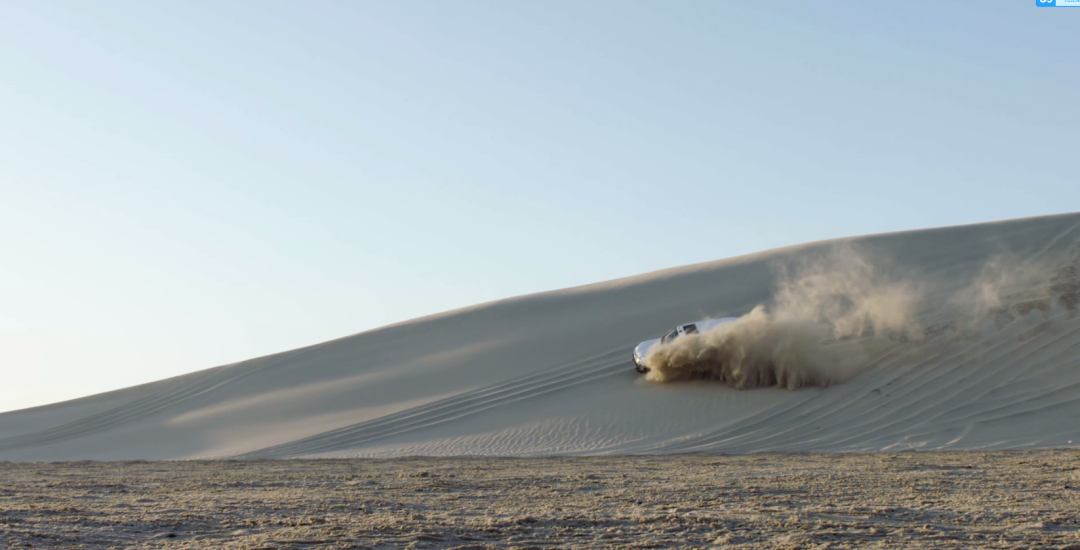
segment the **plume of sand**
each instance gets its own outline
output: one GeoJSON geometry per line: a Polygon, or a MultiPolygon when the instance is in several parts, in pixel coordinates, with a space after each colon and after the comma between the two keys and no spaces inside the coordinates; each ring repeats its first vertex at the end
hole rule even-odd
{"type": "Polygon", "coordinates": [[[733,323],[723,324],[703,333],[680,338],[671,343],[654,347],[647,356],[648,380],[663,382],[700,378],[716,380],[739,389],[776,385],[792,389],[809,386],[826,386],[846,380],[869,363],[865,352],[867,340],[892,341],[898,337],[909,338],[919,333],[915,313],[921,297],[920,289],[910,283],[890,278],[865,256],[850,248],[838,248],[819,261],[780,273],[772,307],[760,305],[733,323]],[[859,339],[861,346],[837,346],[841,341],[859,339]]]}
{"type": "Polygon", "coordinates": [[[947,314],[955,319],[954,323],[964,332],[978,331],[988,320],[1011,321],[1017,315],[1022,315],[1037,310],[1048,316],[1053,306],[1054,298],[1063,296],[1061,281],[1067,279],[1067,274],[1073,267],[1068,264],[1056,265],[1047,260],[1037,261],[1026,261],[1013,255],[1002,253],[991,258],[984,263],[972,281],[953,294],[945,301],[947,314]]]}

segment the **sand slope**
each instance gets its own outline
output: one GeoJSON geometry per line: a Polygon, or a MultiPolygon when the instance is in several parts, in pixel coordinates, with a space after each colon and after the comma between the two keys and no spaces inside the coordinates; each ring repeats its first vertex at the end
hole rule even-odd
{"type": "Polygon", "coordinates": [[[1074,303],[1080,278],[1080,213],[977,225],[864,237],[844,240],[886,258],[929,284],[941,300],[970,286],[990,258],[1006,253],[1010,264],[1046,266],[1046,276],[1022,288],[1004,288],[1004,302],[967,328],[932,307],[922,310],[926,338],[881,348],[865,372],[838,386],[792,391],[774,388],[740,391],[705,382],[655,384],[633,373],[629,358],[633,345],[679,323],[709,316],[738,316],[771,299],[777,267],[823,255],[836,243],[817,243],[662,271],[588,286],[508,299],[423,318],[312,346],[92,397],[0,415],[0,460],[163,459],[226,457],[597,454],[616,453],[899,450],[904,449],[988,449],[1080,446],[1080,319],[1074,303]]]}

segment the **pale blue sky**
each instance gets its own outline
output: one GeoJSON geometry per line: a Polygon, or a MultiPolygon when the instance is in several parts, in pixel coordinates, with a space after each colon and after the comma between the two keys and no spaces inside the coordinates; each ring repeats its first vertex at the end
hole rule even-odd
{"type": "Polygon", "coordinates": [[[5,2],[0,9],[0,411],[54,402],[306,345],[423,315],[510,296],[589,283],[812,240],[1079,210],[1080,10],[1036,9],[1032,1],[860,2],[436,1],[425,2],[5,2]]]}

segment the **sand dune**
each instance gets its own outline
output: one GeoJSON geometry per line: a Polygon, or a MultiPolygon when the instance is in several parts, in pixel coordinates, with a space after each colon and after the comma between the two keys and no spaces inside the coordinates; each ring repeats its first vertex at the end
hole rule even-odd
{"type": "Polygon", "coordinates": [[[977,225],[871,236],[786,248],[581,287],[508,299],[427,317],[304,348],[55,405],[0,414],[0,460],[155,459],[238,457],[330,457],[424,455],[503,455],[795,451],[870,451],[916,449],[997,449],[1080,447],[1080,213],[977,225]],[[779,316],[784,275],[828,261],[838,248],[857,248],[891,284],[914,290],[902,327],[871,324],[814,340],[830,362],[851,360],[851,371],[826,387],[736,389],[711,381],[658,383],[634,373],[629,358],[633,346],[679,323],[709,317],[746,315],[758,307],[779,316]]]}

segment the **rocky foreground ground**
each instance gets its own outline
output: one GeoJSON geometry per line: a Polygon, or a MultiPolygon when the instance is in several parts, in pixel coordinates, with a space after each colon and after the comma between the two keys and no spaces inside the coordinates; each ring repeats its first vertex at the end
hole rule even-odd
{"type": "Polygon", "coordinates": [[[1028,451],[971,453],[705,455],[521,459],[431,458],[372,460],[207,461],[94,463],[0,463],[0,548],[523,548],[642,548],[736,546],[759,548],[1080,548],[1080,451],[1028,451]]]}

